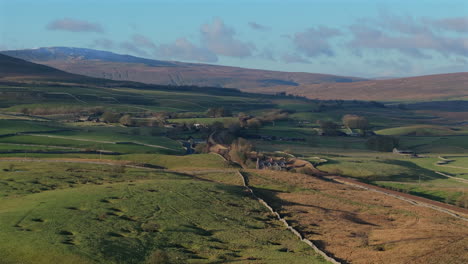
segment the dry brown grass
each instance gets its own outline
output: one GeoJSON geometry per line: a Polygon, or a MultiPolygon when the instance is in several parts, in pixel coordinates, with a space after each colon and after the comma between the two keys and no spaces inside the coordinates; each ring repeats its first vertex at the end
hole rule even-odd
{"type": "MultiPolygon", "coordinates": [[[[432,75],[386,80],[374,80],[358,82],[305,84],[295,87],[276,87],[276,90],[283,90],[293,94],[303,95],[310,98],[329,99],[340,99],[351,100],[355,99],[362,100],[423,100],[453,98],[463,100],[468,98],[468,93],[466,89],[468,86],[468,72],[456,73],[432,75]]],[[[266,92],[271,91],[269,86],[266,88],[259,88],[255,91],[261,91],[266,92]]]]}
{"type": "MultiPolygon", "coordinates": [[[[259,88],[266,87],[271,88],[268,92],[274,93],[282,90],[277,88],[277,83],[306,84],[311,84],[324,82],[347,81],[356,81],[365,79],[354,77],[347,77],[325,74],[308,73],[298,72],[284,72],[252,69],[224,66],[175,62],[171,62],[171,66],[162,66],[154,67],[139,63],[132,63],[112,62],[93,60],[60,60],[36,61],[36,62],[69,72],[87,76],[117,80],[124,80],[155,84],[187,85],[208,86],[220,86],[228,88],[237,88],[242,89],[246,87],[252,87],[251,92],[259,88]]],[[[289,84],[284,87],[294,87],[289,84]]]]}
{"type": "Polygon", "coordinates": [[[466,222],[443,213],[424,207],[416,206],[404,201],[378,193],[345,185],[329,182],[308,175],[265,171],[250,171],[250,184],[255,187],[289,185],[290,189],[296,191],[280,192],[272,192],[270,198],[276,206],[281,203],[279,210],[290,222],[308,238],[328,252],[339,258],[352,263],[468,263],[467,247],[468,243],[468,226],[466,222]]]}

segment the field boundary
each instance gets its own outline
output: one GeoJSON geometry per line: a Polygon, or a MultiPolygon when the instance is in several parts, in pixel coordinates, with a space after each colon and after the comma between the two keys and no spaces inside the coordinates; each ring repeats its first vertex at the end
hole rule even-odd
{"type": "Polygon", "coordinates": [[[243,186],[250,192],[252,196],[256,199],[274,215],[275,215],[278,220],[284,224],[284,226],[303,242],[305,243],[326,260],[334,264],[340,264],[342,263],[331,257],[326,253],[320,249],[311,241],[303,237],[302,234],[293,227],[277,212],[264,200],[255,195],[254,191],[250,187],[248,184],[248,177],[238,170],[237,173],[241,177],[243,186]]]}

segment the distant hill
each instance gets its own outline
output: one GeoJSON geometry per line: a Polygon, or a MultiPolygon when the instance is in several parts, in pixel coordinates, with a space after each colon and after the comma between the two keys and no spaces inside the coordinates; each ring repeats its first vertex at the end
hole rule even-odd
{"type": "Polygon", "coordinates": [[[28,79],[37,78],[41,79],[48,78],[60,79],[65,78],[71,78],[77,75],[64,72],[54,68],[34,63],[29,62],[24,60],[0,54],[0,79],[7,79],[11,80],[16,79],[28,79]]]}
{"type": "MultiPolygon", "coordinates": [[[[446,100],[451,99],[464,100],[468,100],[468,72],[463,72],[459,73],[455,73],[431,75],[403,78],[384,80],[372,80],[360,82],[346,83],[326,83],[307,85],[303,85],[299,87],[289,88],[285,89],[287,92],[306,96],[310,98],[330,99],[361,100],[395,101],[400,100],[446,100]]],[[[265,92],[265,90],[258,90],[258,92],[265,92]]]]}
{"type": "MultiPolygon", "coordinates": [[[[98,78],[120,81],[130,81],[143,83],[176,86],[189,86],[212,87],[234,88],[249,92],[262,93],[273,93],[284,92],[297,95],[302,95],[309,98],[330,99],[391,101],[418,100],[442,100],[451,99],[468,100],[468,72],[432,75],[413,77],[382,80],[370,80],[361,78],[322,74],[308,73],[271,71],[214,65],[154,60],[90,49],[61,47],[4,51],[0,53],[56,68],[68,72],[98,78]]],[[[50,71],[49,76],[58,77],[64,75],[63,71],[56,76],[50,71]]]]}
{"type": "Polygon", "coordinates": [[[189,63],[170,61],[151,60],[127,55],[122,55],[109,52],[90,49],[61,47],[44,48],[23,50],[2,51],[3,54],[46,65],[69,72],[99,78],[140,82],[151,84],[174,85],[188,85],[232,88],[236,88],[248,91],[253,91],[258,88],[267,88],[271,91],[281,91],[282,87],[292,87],[329,82],[335,83],[360,81],[365,80],[361,78],[309,73],[296,73],[251,69],[203,64],[189,63]]]}
{"type": "Polygon", "coordinates": [[[27,85],[44,84],[63,87],[74,87],[81,86],[97,88],[112,87],[122,87],[138,89],[153,90],[175,91],[194,92],[203,94],[222,95],[239,95],[241,91],[236,89],[213,87],[181,86],[158,85],[127,81],[118,81],[101,78],[96,78],[70,73],[48,66],[27,61],[2,54],[0,54],[0,84],[15,85],[27,85]]]}
{"type": "MultiPolygon", "coordinates": [[[[1,54],[0,55],[0,81],[7,82],[56,82],[79,83],[95,83],[102,82],[102,80],[70,73],[47,66],[34,63],[24,60],[1,54]]],[[[109,80],[105,80],[105,82],[109,82],[109,80]]]]}

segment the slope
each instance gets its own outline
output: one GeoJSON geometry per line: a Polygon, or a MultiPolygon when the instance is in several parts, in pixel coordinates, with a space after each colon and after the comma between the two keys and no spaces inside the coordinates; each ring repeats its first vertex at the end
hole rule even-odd
{"type": "MultiPolygon", "coordinates": [[[[468,72],[442,74],[383,80],[374,80],[361,82],[347,83],[327,83],[307,85],[303,85],[299,87],[284,87],[287,92],[306,96],[310,98],[331,99],[340,99],[351,100],[355,99],[364,100],[384,100],[388,101],[407,100],[459,99],[468,100],[468,72]]],[[[256,92],[266,92],[266,89],[261,89],[256,92]]]]}
{"type": "Polygon", "coordinates": [[[73,82],[94,81],[96,78],[91,78],[74,74],[69,73],[50,67],[34,63],[29,62],[24,60],[0,54],[0,81],[30,81],[34,80],[51,81],[64,81],[73,82]]]}
{"type": "Polygon", "coordinates": [[[249,90],[261,87],[266,87],[274,91],[283,86],[290,87],[328,82],[351,82],[365,80],[361,78],[330,75],[324,74],[270,71],[203,64],[176,62],[153,60],[89,49],[61,47],[52,47],[38,49],[5,51],[1,53],[57,68],[65,71],[88,76],[118,80],[126,80],[152,84],[173,85],[189,85],[234,88],[249,90]]]}

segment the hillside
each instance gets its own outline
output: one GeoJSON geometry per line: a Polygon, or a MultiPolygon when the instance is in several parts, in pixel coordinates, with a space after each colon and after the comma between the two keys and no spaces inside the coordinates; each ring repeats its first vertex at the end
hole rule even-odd
{"type": "MultiPolygon", "coordinates": [[[[468,72],[442,74],[383,80],[372,80],[360,82],[348,83],[325,83],[308,85],[304,85],[297,87],[284,87],[287,92],[306,96],[310,98],[351,100],[355,99],[362,100],[382,100],[386,101],[407,100],[423,100],[468,99],[468,72]]],[[[256,91],[259,92],[268,92],[267,88],[256,91]]]]}
{"type": "Polygon", "coordinates": [[[152,84],[173,85],[188,85],[235,88],[251,91],[260,88],[267,88],[269,92],[278,91],[283,87],[293,87],[328,82],[351,82],[365,80],[361,78],[330,75],[324,74],[270,71],[213,65],[153,60],[89,49],[58,47],[46,48],[23,50],[2,51],[3,54],[46,65],[69,72],[94,77],[118,80],[127,80],[152,84]]]}
{"type": "Polygon", "coordinates": [[[305,98],[242,92],[225,88],[153,85],[100,79],[71,74],[42,65],[2,56],[3,68],[0,86],[0,250],[3,254],[0,263],[44,264],[49,263],[250,263],[327,263],[310,245],[315,246],[342,263],[467,263],[464,252],[468,231],[463,224],[468,206],[467,181],[468,127],[465,122],[468,111],[468,101],[422,102],[402,105],[359,101],[318,101],[305,98]],[[347,137],[342,119],[347,113],[365,117],[369,122],[369,131],[399,137],[399,143],[391,139],[381,148],[372,143],[376,138],[372,133],[347,137]],[[398,143],[400,149],[416,151],[419,159],[388,152],[398,143]],[[333,130],[324,126],[322,120],[333,121],[333,130]],[[431,204],[439,211],[420,206],[419,202],[431,204]],[[411,203],[386,195],[388,191],[400,198],[410,199],[411,203]]]}
{"type": "Polygon", "coordinates": [[[114,83],[118,83],[112,81],[84,76],[66,72],[55,68],[27,61],[2,54],[0,54],[0,81],[5,82],[21,82],[25,83],[32,82],[51,83],[49,82],[81,83],[79,84],[88,83],[93,84],[114,83]]]}
{"type": "Polygon", "coordinates": [[[191,85],[205,87],[212,87],[235,88],[251,92],[271,93],[284,92],[320,99],[371,100],[400,101],[405,100],[464,99],[468,97],[468,73],[464,72],[382,80],[367,80],[361,78],[322,74],[294,72],[285,72],[250,69],[214,65],[154,60],[90,49],[58,47],[36,49],[3,51],[3,54],[46,65],[68,72],[92,77],[123,81],[131,81],[154,84],[181,86],[191,85]]]}
{"type": "Polygon", "coordinates": [[[33,63],[1,54],[0,55],[0,78],[3,80],[7,79],[32,78],[36,78],[69,79],[76,78],[76,75],[64,72],[53,68],[38,64],[33,63]]]}

